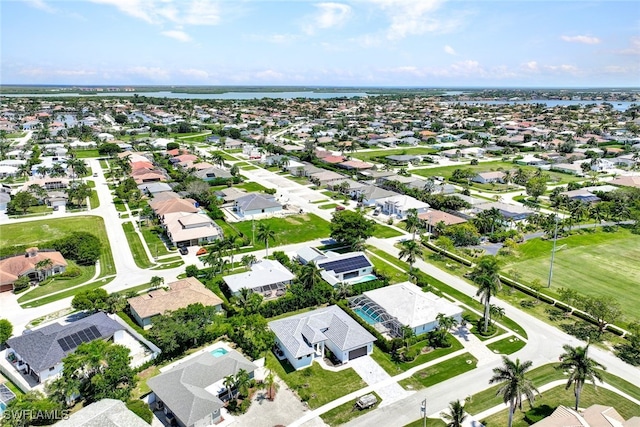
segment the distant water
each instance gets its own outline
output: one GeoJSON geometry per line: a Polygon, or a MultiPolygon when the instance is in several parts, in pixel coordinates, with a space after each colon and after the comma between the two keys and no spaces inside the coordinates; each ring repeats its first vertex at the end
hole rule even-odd
{"type": "Polygon", "coordinates": [[[94,97],[98,96],[127,97],[132,97],[135,95],[159,98],[184,99],[206,99],[229,100],[242,100],[267,98],[282,99],[305,98],[316,99],[365,97],[372,95],[362,92],[316,92],[310,91],[288,92],[235,92],[196,94],[198,93],[184,93],[165,91],[158,91],[156,92],[101,92],[97,94],[73,93],[64,92],[58,93],[34,94],[1,94],[0,96],[9,97],[94,97]]]}
{"type": "Polygon", "coordinates": [[[507,105],[530,104],[543,104],[549,107],[578,105],[599,104],[606,102],[612,105],[614,109],[621,111],[625,111],[633,104],[639,105],[640,103],[636,102],[623,101],[617,102],[613,101],[577,100],[529,100],[513,101],[485,100],[477,100],[472,101],[447,101],[446,104],[482,105],[507,105]]]}

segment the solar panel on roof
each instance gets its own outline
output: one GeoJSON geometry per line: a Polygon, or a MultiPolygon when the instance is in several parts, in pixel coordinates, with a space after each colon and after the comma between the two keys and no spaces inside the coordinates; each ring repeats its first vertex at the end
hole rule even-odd
{"type": "Polygon", "coordinates": [[[61,347],[63,351],[67,352],[78,347],[81,343],[90,342],[101,337],[100,333],[96,326],[92,326],[90,327],[68,335],[57,340],[61,347]]]}
{"type": "Polygon", "coordinates": [[[93,339],[101,338],[101,334],[98,330],[96,326],[91,326],[87,331],[93,334],[93,339]]]}
{"type": "Polygon", "coordinates": [[[66,352],[69,350],[69,347],[63,339],[59,339],[58,342],[63,351],[66,352]]]}
{"type": "Polygon", "coordinates": [[[354,257],[340,260],[330,261],[322,263],[318,265],[328,271],[333,271],[336,273],[341,273],[361,269],[361,268],[370,267],[371,265],[367,259],[362,255],[354,257]]]}

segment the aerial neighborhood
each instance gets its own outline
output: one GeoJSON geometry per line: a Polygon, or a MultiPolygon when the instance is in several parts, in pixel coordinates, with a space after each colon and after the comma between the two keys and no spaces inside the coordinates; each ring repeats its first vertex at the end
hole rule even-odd
{"type": "Polygon", "coordinates": [[[58,424],[62,426],[444,426],[640,426],[640,412],[640,91],[494,90],[393,92],[358,96],[222,99],[157,97],[135,87],[119,87],[84,96],[0,96],[0,425],[14,426],[58,424]]]}

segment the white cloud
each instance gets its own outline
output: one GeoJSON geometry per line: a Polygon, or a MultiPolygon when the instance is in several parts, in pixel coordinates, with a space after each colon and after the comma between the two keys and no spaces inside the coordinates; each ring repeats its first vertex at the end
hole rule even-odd
{"type": "Polygon", "coordinates": [[[57,69],[41,68],[37,67],[35,68],[28,68],[20,70],[19,73],[23,75],[34,76],[72,76],[76,77],[89,76],[97,74],[96,71],[91,70],[77,69],[70,70],[66,69],[57,69]]]}
{"type": "Polygon", "coordinates": [[[539,71],[539,67],[537,61],[529,61],[521,66],[522,69],[526,71],[533,72],[537,72],[539,71]]]}
{"type": "Polygon", "coordinates": [[[560,37],[563,41],[577,43],[588,44],[592,45],[593,44],[598,44],[602,41],[599,38],[585,35],[568,36],[564,35],[560,37]]]}
{"type": "Polygon", "coordinates": [[[327,29],[340,26],[348,20],[351,14],[351,7],[348,5],[340,3],[328,2],[326,3],[319,3],[314,6],[319,10],[317,14],[306,18],[310,20],[310,22],[304,25],[304,29],[308,34],[312,34],[319,29],[327,29]]]}
{"type": "Polygon", "coordinates": [[[640,37],[632,37],[630,40],[629,47],[627,48],[616,51],[615,53],[626,55],[640,55],[640,37]]]}
{"type": "Polygon", "coordinates": [[[26,3],[35,8],[49,13],[56,13],[56,11],[53,7],[48,4],[43,1],[45,0],[26,0],[26,3]]]}
{"type": "Polygon", "coordinates": [[[450,32],[459,28],[462,22],[462,14],[458,13],[454,18],[445,18],[441,16],[436,16],[435,13],[445,2],[445,0],[369,0],[373,3],[379,6],[382,10],[386,12],[391,22],[387,32],[387,38],[391,40],[398,40],[411,35],[418,35],[430,32],[437,32],[441,33],[450,32]]]}
{"type": "Polygon", "coordinates": [[[138,67],[133,67],[125,71],[127,74],[139,76],[151,80],[157,81],[168,80],[170,77],[170,73],[166,70],[156,67],[136,66],[138,67]]]}
{"type": "Polygon", "coordinates": [[[196,69],[182,69],[184,70],[180,70],[181,74],[182,74],[189,77],[205,80],[209,78],[209,74],[207,71],[196,69]]]}
{"type": "Polygon", "coordinates": [[[171,23],[179,25],[217,25],[220,21],[220,13],[218,4],[211,0],[178,1],[170,0],[90,0],[95,3],[110,5],[115,7],[121,12],[125,14],[144,21],[150,24],[156,24],[171,23]]]}
{"type": "Polygon", "coordinates": [[[267,70],[259,71],[254,74],[256,78],[266,81],[282,80],[286,76],[280,72],[273,70],[269,69],[267,70]]]}
{"type": "Polygon", "coordinates": [[[162,33],[164,36],[172,38],[182,42],[187,42],[191,40],[191,38],[188,34],[181,30],[170,30],[168,31],[163,31],[162,33]]]}
{"type": "Polygon", "coordinates": [[[547,71],[549,71],[557,73],[562,73],[566,74],[575,75],[580,74],[580,71],[576,66],[567,64],[562,64],[560,65],[545,65],[543,68],[547,71]]]}
{"type": "Polygon", "coordinates": [[[457,54],[453,47],[449,46],[450,45],[445,45],[443,49],[444,49],[444,52],[450,55],[456,56],[457,54]]]}

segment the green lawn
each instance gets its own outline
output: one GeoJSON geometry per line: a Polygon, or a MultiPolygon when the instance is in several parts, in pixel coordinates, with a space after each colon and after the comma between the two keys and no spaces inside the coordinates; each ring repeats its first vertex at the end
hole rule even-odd
{"type": "Polygon", "coordinates": [[[91,209],[95,209],[99,207],[100,205],[100,201],[97,193],[96,190],[92,190],[89,199],[89,201],[91,209]]]}
{"type": "Polygon", "coordinates": [[[159,234],[150,227],[146,226],[141,226],[140,230],[147,245],[152,255],[157,256],[163,256],[175,253],[175,251],[170,251],[166,246],[159,234]]]}
{"type": "Polygon", "coordinates": [[[103,247],[99,260],[101,269],[100,273],[100,277],[115,274],[116,272],[111,250],[103,219],[97,216],[86,215],[82,216],[63,218],[58,218],[54,220],[48,219],[29,222],[28,227],[21,223],[0,225],[0,246],[4,247],[16,244],[29,245],[37,246],[43,243],[57,239],[67,235],[74,231],[82,230],[90,232],[96,236],[101,242],[103,247]]]}
{"type": "Polygon", "coordinates": [[[478,360],[469,353],[465,353],[458,356],[421,370],[410,377],[398,383],[407,390],[416,390],[434,385],[469,371],[475,368],[478,360]]]}
{"type": "MultiPolygon", "coordinates": [[[[66,279],[57,278],[56,276],[52,277],[52,280],[45,285],[39,286],[21,296],[17,301],[21,304],[28,301],[45,296],[54,292],[61,291],[70,287],[76,286],[91,280],[95,274],[95,265],[92,266],[80,267],[81,273],[78,277],[66,279]]],[[[70,259],[68,262],[71,267],[76,265],[70,259]]]]}
{"type": "Polygon", "coordinates": [[[366,413],[375,409],[380,404],[382,400],[378,394],[374,392],[373,394],[377,397],[377,403],[370,408],[364,410],[360,410],[355,406],[357,399],[346,403],[324,413],[320,417],[328,426],[337,426],[342,425],[366,413]]]}
{"type": "MultiPolygon", "coordinates": [[[[617,232],[607,233],[600,229],[596,232],[570,236],[558,240],[554,263],[552,289],[543,289],[543,292],[557,297],[557,290],[562,287],[576,290],[582,295],[606,295],[614,298],[621,306],[624,316],[623,321],[640,320],[640,315],[637,309],[640,305],[640,289],[637,285],[640,274],[640,235],[633,234],[628,230],[621,228],[617,232]]],[[[553,242],[539,239],[533,239],[519,246],[519,258],[507,257],[503,271],[513,270],[518,271],[521,281],[529,282],[537,278],[546,285],[548,279],[550,259],[553,242]]]]}
{"type": "Polygon", "coordinates": [[[56,301],[66,298],[74,296],[78,292],[90,290],[98,288],[106,285],[116,278],[113,275],[112,277],[104,278],[95,282],[90,283],[67,291],[61,292],[57,294],[45,297],[29,302],[20,305],[23,308],[28,308],[41,306],[56,301]]]}
{"type": "Polygon", "coordinates": [[[180,266],[184,264],[184,262],[182,261],[175,261],[173,262],[167,263],[154,267],[151,268],[151,270],[161,270],[172,269],[180,266]]]}
{"type": "Polygon", "coordinates": [[[367,161],[375,157],[383,157],[391,155],[416,155],[433,154],[438,151],[432,147],[422,147],[410,147],[390,149],[378,150],[371,151],[359,152],[350,153],[351,156],[359,159],[365,161],[367,161]]]}
{"type": "Polygon", "coordinates": [[[117,211],[120,212],[126,212],[126,207],[124,201],[121,200],[115,197],[113,202],[117,211]]]}
{"type": "MultiPolygon", "coordinates": [[[[329,238],[330,231],[328,222],[314,214],[308,213],[309,214],[291,215],[284,218],[271,218],[258,221],[255,221],[256,231],[256,239],[253,250],[261,249],[265,247],[263,242],[258,241],[257,236],[257,230],[260,223],[268,224],[275,233],[275,241],[269,241],[269,247],[273,247],[290,244],[303,242],[320,238],[329,238]]],[[[252,221],[244,221],[234,224],[235,228],[251,239],[252,237],[252,221]]]]}
{"type": "MultiPolygon", "coordinates": [[[[441,419],[439,418],[433,419],[435,418],[427,418],[426,425],[426,427],[446,427],[446,423],[441,419]]],[[[425,425],[423,419],[419,419],[403,427],[422,427],[425,425]]]]}
{"type": "Polygon", "coordinates": [[[402,233],[392,228],[376,223],[375,225],[374,232],[373,236],[377,238],[386,238],[397,237],[402,235],[402,233]]]}
{"type": "Polygon", "coordinates": [[[329,204],[319,205],[318,208],[321,209],[325,210],[332,209],[338,206],[338,204],[334,203],[327,203],[329,204]]]}
{"type": "Polygon", "coordinates": [[[240,184],[234,185],[235,188],[242,189],[248,192],[264,192],[267,188],[258,183],[249,181],[250,182],[244,182],[240,184]]]}
{"type": "MultiPolygon", "coordinates": [[[[383,369],[393,376],[406,371],[414,367],[428,362],[434,360],[463,348],[462,344],[457,340],[449,336],[449,341],[453,344],[447,348],[438,348],[427,353],[418,355],[415,360],[408,362],[403,362],[397,363],[392,360],[390,355],[381,351],[375,346],[372,357],[383,369]]],[[[424,345],[424,341],[410,347],[421,349],[424,345]]]]}
{"type": "Polygon", "coordinates": [[[221,151],[215,151],[215,152],[220,154],[222,158],[226,161],[235,161],[239,159],[235,157],[231,155],[230,156],[227,152],[221,151]]]}
{"type": "MultiPolygon", "coordinates": [[[[623,418],[627,419],[640,414],[640,405],[637,405],[613,392],[600,387],[596,389],[590,384],[586,384],[581,395],[580,406],[584,408],[597,404],[614,407],[623,418]]],[[[568,391],[562,386],[558,386],[541,394],[536,398],[535,405],[539,414],[550,415],[557,406],[562,405],[572,407],[575,403],[575,398],[571,387],[568,391]]],[[[492,427],[503,426],[507,424],[508,414],[508,410],[504,410],[481,421],[487,427],[492,427]]],[[[515,411],[513,425],[515,427],[527,427],[531,425],[524,420],[525,412],[515,411]]],[[[529,403],[525,403],[522,408],[526,411],[529,410],[529,403]]]]}
{"type": "Polygon", "coordinates": [[[329,371],[325,370],[315,363],[311,366],[300,371],[295,371],[291,365],[285,360],[282,363],[269,351],[266,358],[266,366],[273,371],[287,384],[289,388],[295,391],[302,400],[306,400],[310,408],[315,409],[342,396],[358,390],[367,386],[356,372],[351,368],[336,372],[329,371]]]}
{"type": "Polygon", "coordinates": [[[140,239],[139,235],[135,232],[133,224],[130,222],[126,222],[121,225],[124,231],[136,265],[141,268],[148,268],[154,265],[150,262],[145,250],[142,242],[140,239]]]}
{"type": "Polygon", "coordinates": [[[513,336],[511,336],[487,345],[487,348],[490,350],[500,354],[507,355],[511,354],[519,350],[525,346],[527,343],[513,336]]]}
{"type": "Polygon", "coordinates": [[[101,156],[96,148],[92,150],[74,150],[74,154],[75,154],[77,158],[83,159],[86,158],[90,158],[101,157],[101,156]]]}
{"type": "Polygon", "coordinates": [[[368,248],[369,253],[369,258],[374,265],[374,268],[376,272],[385,276],[388,278],[390,283],[393,284],[403,282],[408,280],[408,274],[404,271],[399,270],[395,267],[384,260],[379,258],[377,253],[372,251],[368,248]]]}

